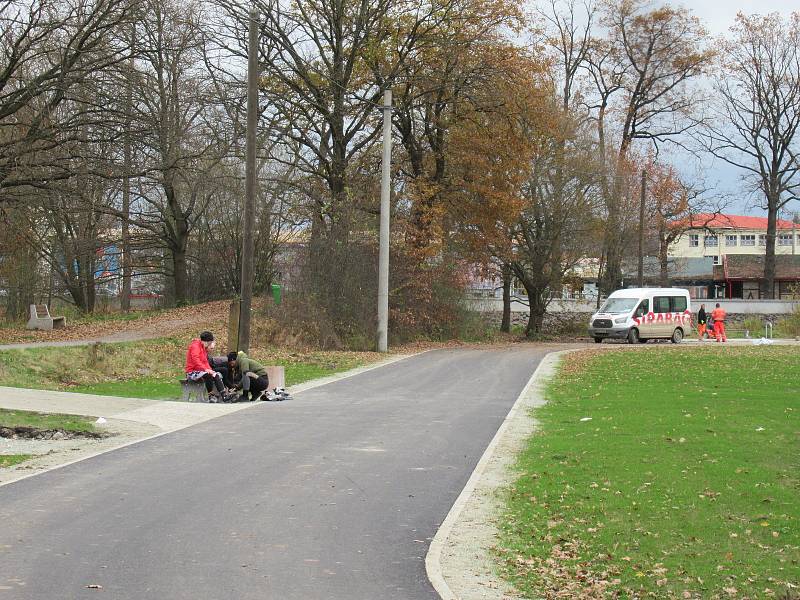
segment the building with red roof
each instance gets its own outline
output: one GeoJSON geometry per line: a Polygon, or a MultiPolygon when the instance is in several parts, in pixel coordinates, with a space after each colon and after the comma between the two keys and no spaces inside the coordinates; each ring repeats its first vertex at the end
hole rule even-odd
{"type": "MultiPolygon", "coordinates": [[[[715,265],[722,265],[724,255],[765,255],[766,247],[767,217],[762,217],[722,214],[698,214],[691,217],[691,225],[669,248],[669,257],[680,258],[712,258],[715,265]]],[[[800,254],[800,226],[791,221],[779,219],[777,223],[776,246],[776,255],[785,255],[800,254]]],[[[686,221],[676,224],[682,227],[686,226],[686,221]]]]}
{"type": "MultiPolygon", "coordinates": [[[[669,247],[670,260],[691,259],[705,259],[714,262],[714,284],[709,287],[709,296],[733,298],[759,298],[759,281],[763,278],[764,260],[766,249],[767,218],[724,214],[699,214],[691,216],[691,223],[681,222],[675,224],[687,230],[669,247]]],[[[776,262],[775,298],[793,298],[800,288],[800,225],[791,221],[779,219],[777,223],[775,244],[776,262]]]]}

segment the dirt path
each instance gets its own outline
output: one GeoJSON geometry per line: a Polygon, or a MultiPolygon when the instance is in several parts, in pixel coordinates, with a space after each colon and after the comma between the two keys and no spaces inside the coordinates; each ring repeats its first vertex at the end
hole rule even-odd
{"type": "Polygon", "coordinates": [[[115,319],[70,325],[66,329],[49,331],[31,331],[18,328],[0,329],[0,342],[0,350],[6,350],[45,347],[61,347],[87,345],[93,343],[111,343],[130,342],[157,338],[187,332],[196,334],[195,330],[206,328],[223,332],[227,327],[228,301],[219,301],[205,304],[169,310],[129,321],[115,319]]]}

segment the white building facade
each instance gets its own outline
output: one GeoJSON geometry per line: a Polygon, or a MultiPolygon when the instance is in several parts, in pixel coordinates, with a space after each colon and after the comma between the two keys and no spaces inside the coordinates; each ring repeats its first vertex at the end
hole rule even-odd
{"type": "MultiPolygon", "coordinates": [[[[669,256],[676,258],[712,258],[715,265],[722,265],[723,256],[732,254],[765,255],[766,247],[767,218],[721,214],[723,215],[696,215],[691,223],[698,225],[683,233],[669,248],[669,256]]],[[[775,251],[778,255],[800,254],[800,226],[786,220],[778,220],[777,227],[775,251]]]]}

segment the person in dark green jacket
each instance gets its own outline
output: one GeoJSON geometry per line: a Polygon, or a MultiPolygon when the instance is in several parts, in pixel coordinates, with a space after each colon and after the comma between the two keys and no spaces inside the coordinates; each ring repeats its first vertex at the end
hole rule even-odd
{"type": "Polygon", "coordinates": [[[266,368],[262,365],[249,357],[242,350],[237,353],[233,352],[228,354],[228,364],[231,371],[236,373],[236,376],[240,379],[240,383],[242,390],[242,395],[238,398],[237,402],[252,401],[258,400],[264,392],[268,389],[269,383],[266,368]]]}

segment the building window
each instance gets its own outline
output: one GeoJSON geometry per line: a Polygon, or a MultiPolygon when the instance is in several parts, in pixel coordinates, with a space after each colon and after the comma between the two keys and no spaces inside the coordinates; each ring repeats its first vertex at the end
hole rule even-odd
{"type": "Polygon", "coordinates": [[[736,246],[737,244],[738,236],[736,235],[727,234],[725,237],[725,242],[726,246],[736,246]]]}
{"type": "Polygon", "coordinates": [[[699,234],[690,234],[689,237],[689,246],[692,247],[698,247],[699,245],[699,234]]]}
{"type": "Polygon", "coordinates": [[[793,238],[792,234],[778,234],[778,245],[785,246],[792,246],[792,238],[793,238]]]}
{"type": "Polygon", "coordinates": [[[718,246],[718,239],[716,235],[708,235],[704,236],[704,246],[709,247],[714,247],[718,246]]]}
{"type": "Polygon", "coordinates": [[[755,246],[755,235],[742,235],[741,238],[741,246],[755,246]]]}
{"type": "Polygon", "coordinates": [[[719,255],[715,255],[711,256],[706,256],[703,258],[709,258],[713,259],[713,264],[715,265],[719,265],[721,264],[719,255]]]}
{"type": "Polygon", "coordinates": [[[759,246],[766,246],[766,238],[767,238],[766,234],[760,234],[759,237],[759,246]]]}

